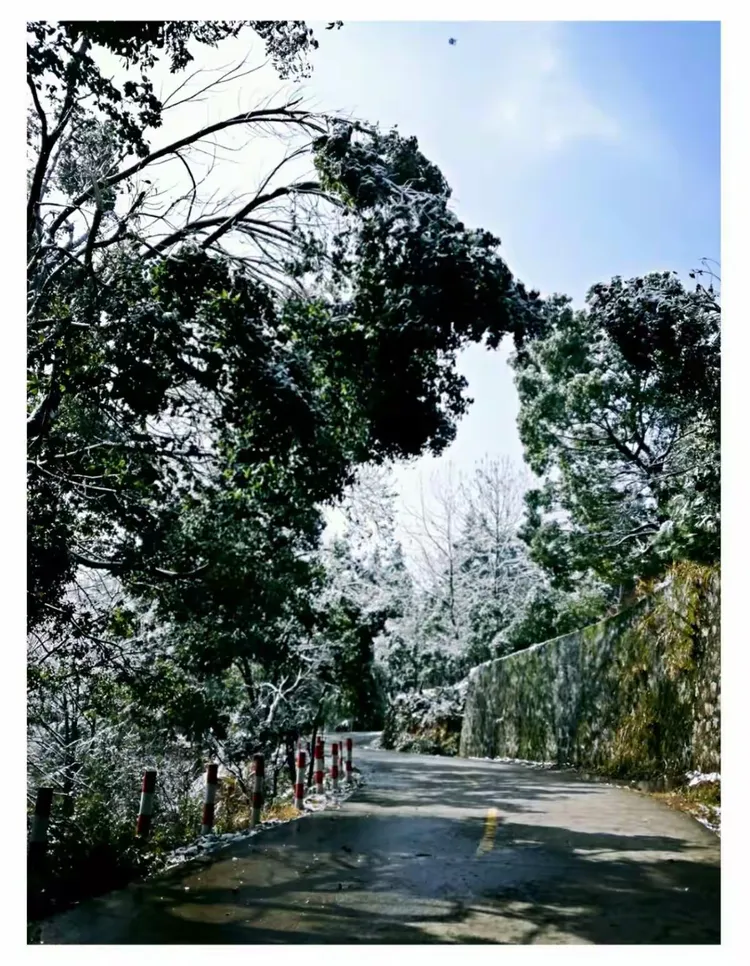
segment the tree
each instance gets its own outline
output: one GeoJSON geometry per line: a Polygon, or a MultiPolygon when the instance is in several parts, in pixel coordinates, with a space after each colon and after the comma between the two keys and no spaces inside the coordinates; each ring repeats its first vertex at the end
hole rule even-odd
{"type": "Polygon", "coordinates": [[[465,480],[465,500],[467,509],[463,530],[459,544],[463,582],[466,589],[466,609],[470,632],[467,656],[473,665],[497,655],[497,638],[504,628],[516,619],[520,607],[532,588],[538,585],[540,576],[518,534],[523,512],[524,495],[529,485],[528,474],[505,459],[486,459],[475,466],[473,474],[465,480]]]}
{"type": "Polygon", "coordinates": [[[29,26],[28,89],[28,463],[29,772],[31,786],[53,784],[75,807],[51,827],[57,884],[46,891],[64,898],[114,886],[184,836],[194,821],[193,785],[207,757],[221,762],[247,796],[250,756],[266,754],[272,793],[288,771],[296,739],[314,729],[331,700],[378,717],[384,684],[374,657],[407,603],[394,592],[405,567],[390,545],[381,560],[364,558],[354,591],[327,570],[320,549],[325,507],[340,498],[361,467],[443,449],[467,405],[455,355],[469,342],[496,344],[506,331],[519,338],[537,300],[512,278],[493,235],[465,228],[451,210],[449,187],[412,138],[308,109],[299,93],[269,99],[170,140],[163,128],[165,117],[252,70],[240,64],[211,80],[185,71],[196,51],[247,29],[260,35],[282,74],[302,76],[314,41],[299,22],[64,22],[29,26]],[[276,138],[278,158],[239,197],[213,193],[211,179],[239,136],[276,138]],[[160,832],[148,850],[133,850],[131,831],[140,769],[149,760],[159,768],[160,832]],[[154,68],[161,58],[177,76],[171,93],[157,99],[154,68]],[[115,79],[102,67],[104,54],[115,54],[125,65],[115,79]],[[113,735],[119,744],[118,769],[110,766],[113,735]]]}
{"type": "Polygon", "coordinates": [[[460,346],[485,337],[494,344],[506,330],[521,331],[529,296],[511,277],[490,234],[466,230],[448,208],[449,191],[437,169],[421,155],[415,140],[310,113],[297,97],[234,116],[152,151],[144,134],[158,123],[158,107],[129,121],[117,105],[134,102],[142,109],[148,88],[102,81],[93,51],[100,42],[148,70],[161,44],[171,53],[173,69],[184,67],[184,37],[214,43],[230,28],[148,28],[103,35],[99,27],[34,25],[29,59],[31,172],[29,202],[29,614],[32,624],[60,611],[61,594],[79,566],[105,570],[154,591],[175,580],[192,581],[192,599],[214,563],[211,541],[185,539],[198,520],[272,517],[281,533],[302,526],[307,539],[315,539],[317,505],[338,496],[357,462],[417,455],[426,445],[437,451],[449,441],[466,403],[454,364],[460,346]],[[235,129],[294,132],[300,141],[247,198],[216,203],[200,212],[200,182],[190,164],[204,139],[235,129]],[[189,186],[167,203],[152,195],[144,175],[165,162],[183,172],[189,186]],[[310,173],[284,181],[287,162],[306,161],[310,173]]]}
{"type": "Polygon", "coordinates": [[[412,512],[410,534],[415,552],[415,570],[417,575],[416,606],[419,630],[412,636],[417,647],[435,667],[438,654],[441,671],[436,684],[448,683],[461,677],[470,667],[529,642],[523,635],[514,637],[512,646],[502,633],[517,623],[534,589],[543,582],[543,575],[529,558],[527,549],[518,536],[527,479],[508,459],[486,459],[475,466],[472,473],[458,475],[450,465],[433,481],[431,498],[428,502],[422,490],[420,510],[412,512]]]}
{"type": "Polygon", "coordinates": [[[610,585],[627,589],[637,577],[661,573],[674,559],[715,560],[719,552],[719,376],[720,306],[712,287],[687,289],[673,273],[661,273],[624,281],[618,277],[589,291],[584,309],[576,311],[562,295],[550,298],[513,362],[521,405],[519,428],[529,467],[542,478],[542,485],[528,493],[525,535],[533,557],[563,588],[572,586],[591,570],[610,585]]]}
{"type": "Polygon", "coordinates": [[[340,712],[367,728],[381,725],[388,680],[383,669],[393,642],[393,626],[407,615],[409,603],[409,575],[405,568],[400,544],[395,535],[394,494],[388,468],[364,464],[358,471],[355,482],[348,488],[337,509],[344,527],[319,549],[319,558],[325,572],[325,588],[320,599],[322,622],[321,637],[326,640],[334,655],[335,680],[341,689],[340,712]]]}
{"type": "MultiPolygon", "coordinates": [[[[150,153],[144,136],[148,130],[158,128],[171,98],[162,103],[156,95],[152,78],[148,73],[165,54],[172,74],[183,71],[194,59],[190,43],[213,47],[249,28],[262,39],[267,53],[281,78],[310,76],[309,53],[319,46],[312,30],[302,21],[65,21],[57,23],[34,21],[28,24],[29,41],[27,47],[28,81],[41,129],[39,161],[35,169],[29,201],[30,211],[40,202],[46,170],[60,139],[69,136],[71,122],[86,115],[76,106],[76,88],[85,88],[97,114],[106,118],[116,140],[128,146],[128,152],[144,158],[150,153]],[[109,51],[119,57],[127,68],[140,68],[138,80],[129,80],[119,87],[103,73],[96,57],[96,49],[109,51]],[[40,105],[43,97],[49,101],[55,116],[55,124],[47,125],[47,115],[40,105]]],[[[341,22],[328,24],[328,29],[341,27],[341,22]]]]}
{"type": "Polygon", "coordinates": [[[421,595],[427,604],[423,609],[424,634],[434,647],[455,657],[463,651],[467,644],[465,622],[465,588],[460,541],[465,521],[466,508],[464,500],[465,492],[461,478],[452,464],[448,464],[441,473],[437,473],[432,477],[429,498],[425,495],[423,481],[420,481],[420,503],[418,509],[410,508],[411,525],[408,532],[416,551],[416,567],[421,595]]]}

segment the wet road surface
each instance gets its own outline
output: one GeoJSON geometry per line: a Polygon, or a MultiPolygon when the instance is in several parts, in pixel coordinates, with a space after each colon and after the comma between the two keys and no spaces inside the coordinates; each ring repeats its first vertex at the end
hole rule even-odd
{"type": "Polygon", "coordinates": [[[403,754],[364,748],[362,736],[355,735],[355,759],[368,781],[340,810],[316,813],[220,851],[212,865],[176,869],[164,876],[87,903],[44,924],[41,938],[45,944],[439,943],[666,944],[716,943],[720,942],[719,839],[691,818],[635,792],[527,766],[403,754]]]}

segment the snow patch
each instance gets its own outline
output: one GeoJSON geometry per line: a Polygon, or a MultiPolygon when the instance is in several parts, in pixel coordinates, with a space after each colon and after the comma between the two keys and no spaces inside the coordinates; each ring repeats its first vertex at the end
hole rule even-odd
{"type": "Polygon", "coordinates": [[[713,806],[699,805],[700,811],[691,813],[695,819],[711,831],[718,835],[721,833],[721,806],[713,806]]]}
{"type": "Polygon", "coordinates": [[[694,787],[702,784],[711,783],[721,783],[721,778],[720,773],[704,773],[698,771],[686,773],[686,777],[689,779],[688,783],[688,787],[694,787]]]}
{"type": "Polygon", "coordinates": [[[468,760],[493,762],[523,765],[538,768],[549,769],[557,767],[555,762],[543,761],[541,762],[515,758],[501,757],[483,757],[469,756],[468,760]]]}

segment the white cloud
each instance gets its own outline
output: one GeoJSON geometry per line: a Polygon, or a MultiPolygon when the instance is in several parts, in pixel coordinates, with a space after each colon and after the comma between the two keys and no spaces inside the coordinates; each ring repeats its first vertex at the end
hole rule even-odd
{"type": "Polygon", "coordinates": [[[621,142],[624,137],[623,125],[612,111],[606,109],[594,95],[585,89],[566,60],[564,47],[556,24],[531,25],[527,43],[519,44],[515,51],[506,51],[499,77],[499,91],[491,97],[486,117],[486,127],[528,151],[554,152],[575,141],[621,142]]]}

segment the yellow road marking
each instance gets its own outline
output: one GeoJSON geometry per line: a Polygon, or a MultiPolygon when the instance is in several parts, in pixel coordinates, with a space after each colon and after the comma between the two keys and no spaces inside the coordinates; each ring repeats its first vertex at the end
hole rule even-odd
{"type": "Polygon", "coordinates": [[[487,813],[483,835],[476,852],[477,856],[483,854],[489,851],[493,848],[496,834],[499,812],[494,808],[490,808],[487,813]]]}

